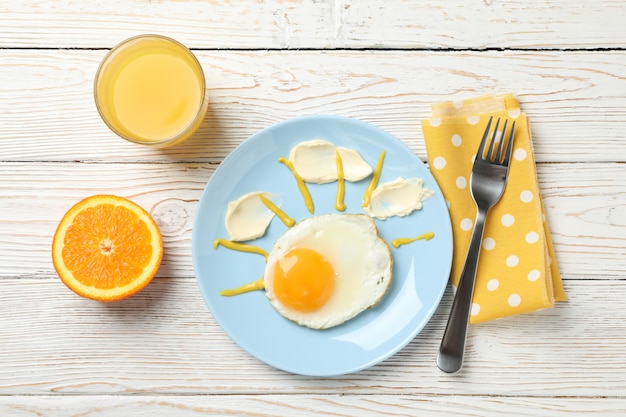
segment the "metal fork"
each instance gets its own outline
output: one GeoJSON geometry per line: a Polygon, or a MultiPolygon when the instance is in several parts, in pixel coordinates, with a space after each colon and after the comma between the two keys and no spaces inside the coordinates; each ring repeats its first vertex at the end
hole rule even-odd
{"type": "Polygon", "coordinates": [[[504,141],[508,120],[505,120],[500,137],[498,130],[500,119],[496,121],[486,157],[485,152],[493,117],[491,117],[486,127],[476,156],[470,178],[470,188],[472,197],[477,207],[477,214],[464,266],[460,278],[448,321],[440,347],[436,363],[443,372],[454,373],[462,368],[467,331],[472,302],[476,273],[486,217],[490,208],[498,202],[506,186],[513,145],[515,122],[513,122],[508,139],[504,141]]]}

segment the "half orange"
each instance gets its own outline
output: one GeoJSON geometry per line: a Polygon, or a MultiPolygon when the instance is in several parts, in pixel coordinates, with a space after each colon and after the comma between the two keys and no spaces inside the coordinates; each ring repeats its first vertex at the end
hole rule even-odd
{"type": "Polygon", "coordinates": [[[105,302],[116,301],[130,296],[141,290],[152,280],[160,265],[163,253],[162,237],[157,225],[148,212],[130,200],[112,195],[95,195],[78,202],[63,217],[54,235],[52,247],[52,258],[54,266],[61,280],[74,292],[84,297],[105,302]]]}

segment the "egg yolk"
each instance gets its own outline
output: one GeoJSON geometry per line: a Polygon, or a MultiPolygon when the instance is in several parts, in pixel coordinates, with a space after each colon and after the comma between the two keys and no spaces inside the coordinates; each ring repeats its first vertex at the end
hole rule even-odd
{"type": "Polygon", "coordinates": [[[316,251],[304,248],[295,248],[286,253],[282,258],[277,261],[273,271],[274,292],[278,300],[285,306],[301,312],[309,312],[317,310],[327,302],[333,293],[335,282],[335,272],[328,260],[316,251]]]}

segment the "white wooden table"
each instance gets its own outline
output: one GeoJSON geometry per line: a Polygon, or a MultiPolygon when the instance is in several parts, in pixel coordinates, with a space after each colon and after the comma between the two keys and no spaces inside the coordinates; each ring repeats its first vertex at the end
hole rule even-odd
{"type": "Polygon", "coordinates": [[[408,0],[126,1],[5,0],[0,8],[0,415],[4,416],[407,415],[525,416],[588,415],[626,415],[626,4],[623,0],[578,1],[560,0],[408,0]],[[430,103],[510,91],[517,95],[532,124],[539,179],[569,301],[552,309],[473,326],[469,333],[467,359],[463,372],[450,376],[439,371],[434,361],[453,295],[449,289],[433,319],[409,345],[383,363],[358,373],[332,378],[307,378],[281,372],[252,358],[225,335],[205,305],[196,284],[191,257],[191,235],[194,216],[203,188],[223,158],[250,135],[281,120],[304,114],[338,114],[377,124],[403,141],[424,161],[426,154],[419,120],[428,117],[430,103]],[[173,37],[193,49],[204,68],[212,100],[206,122],[194,139],[164,152],[125,143],[108,130],[97,114],[92,97],[93,76],[102,57],[117,42],[139,33],[158,33],[173,37]],[[50,245],[56,225],[67,209],[81,198],[100,192],[129,197],[150,211],[163,231],[166,256],[157,277],[143,292],[122,302],[106,305],[76,297],[59,280],[51,264],[50,245]]]}

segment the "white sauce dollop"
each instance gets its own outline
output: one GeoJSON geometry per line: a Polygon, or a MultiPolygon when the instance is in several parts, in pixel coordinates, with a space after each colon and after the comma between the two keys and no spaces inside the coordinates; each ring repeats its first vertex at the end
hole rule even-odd
{"type": "Polygon", "coordinates": [[[263,236],[271,221],[275,214],[263,203],[259,196],[262,195],[271,200],[276,200],[277,196],[267,192],[258,191],[246,194],[228,204],[225,219],[225,226],[231,240],[234,241],[243,241],[255,239],[263,236]]]}
{"type": "Polygon", "coordinates": [[[406,179],[400,177],[389,182],[379,184],[372,194],[370,204],[363,209],[371,216],[383,220],[389,217],[396,216],[402,217],[422,208],[422,201],[434,195],[433,191],[423,186],[423,180],[420,178],[410,178],[406,179]]]}
{"type": "Polygon", "coordinates": [[[302,142],[292,148],[289,155],[289,160],[291,161],[299,175],[307,182],[322,184],[337,181],[336,149],[338,149],[342,162],[345,181],[355,182],[364,179],[372,173],[372,168],[368,163],[363,160],[358,151],[346,148],[336,146],[330,142],[320,139],[315,139],[302,142]]]}

